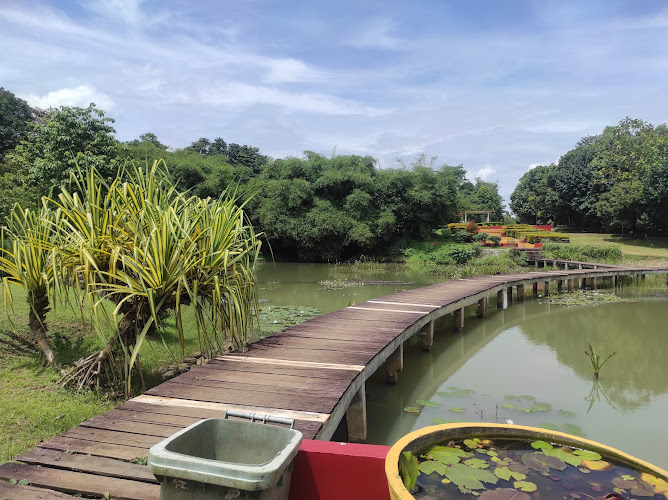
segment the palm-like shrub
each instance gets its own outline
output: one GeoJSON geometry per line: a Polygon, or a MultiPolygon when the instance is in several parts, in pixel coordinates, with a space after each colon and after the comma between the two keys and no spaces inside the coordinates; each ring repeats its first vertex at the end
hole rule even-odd
{"type": "Polygon", "coordinates": [[[55,277],[58,271],[58,256],[54,242],[55,224],[59,214],[50,211],[44,207],[40,211],[24,210],[16,204],[6,221],[7,225],[2,231],[0,250],[0,272],[2,273],[4,306],[7,313],[13,306],[13,302],[10,283],[22,286],[26,290],[29,309],[29,325],[33,339],[49,364],[53,363],[54,356],[47,337],[46,315],[49,310],[50,301],[49,296],[51,292],[55,298],[58,283],[55,277]]]}
{"type": "Polygon", "coordinates": [[[157,162],[147,169],[131,167],[122,182],[118,178],[107,187],[95,170],[90,170],[76,193],[62,192],[55,204],[66,222],[60,225],[60,250],[62,254],[62,268],[66,281],[90,303],[98,332],[107,342],[105,349],[77,362],[63,381],[75,382],[81,387],[99,384],[106,379],[114,380],[118,371],[125,384],[125,392],[128,397],[132,390],[132,375],[136,365],[141,376],[139,352],[150,330],[163,331],[165,317],[175,314],[179,342],[183,345],[184,334],[181,320],[186,304],[194,310],[203,350],[220,351],[227,340],[236,346],[244,345],[248,327],[257,305],[253,268],[261,244],[232,193],[215,200],[188,197],[176,191],[157,162]],[[113,303],[114,332],[110,335],[104,333],[104,301],[113,303]]]}

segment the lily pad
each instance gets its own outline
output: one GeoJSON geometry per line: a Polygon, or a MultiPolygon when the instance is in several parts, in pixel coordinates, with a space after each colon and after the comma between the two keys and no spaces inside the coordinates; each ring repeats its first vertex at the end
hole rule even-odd
{"type": "Polygon", "coordinates": [[[470,395],[475,394],[475,391],[471,389],[461,389],[453,386],[449,386],[450,391],[448,392],[441,391],[436,393],[438,395],[444,397],[465,397],[470,395]]]}
{"type": "Polygon", "coordinates": [[[464,408],[455,407],[451,407],[450,409],[449,407],[449,411],[457,413],[462,413],[466,411],[466,409],[464,408]]]}
{"type": "Polygon", "coordinates": [[[435,472],[441,475],[445,475],[446,465],[440,462],[433,460],[428,460],[420,463],[418,468],[420,472],[427,475],[431,474],[435,472]]]}
{"type": "Polygon", "coordinates": [[[531,469],[541,473],[549,473],[549,467],[543,462],[539,460],[535,453],[524,453],[521,458],[522,463],[531,469]]]}
{"type": "Polygon", "coordinates": [[[535,449],[543,450],[546,449],[553,449],[553,445],[549,443],[544,441],[539,440],[531,443],[531,446],[535,449]]]}
{"type": "Polygon", "coordinates": [[[544,454],[553,457],[557,458],[562,461],[573,466],[577,467],[582,464],[582,458],[560,448],[556,448],[549,450],[544,450],[544,454]]]}
{"type": "Polygon", "coordinates": [[[473,454],[465,451],[459,448],[440,446],[435,446],[426,453],[426,455],[431,457],[435,460],[447,465],[456,464],[463,458],[472,458],[473,454]]]}
{"type": "Polygon", "coordinates": [[[583,459],[582,465],[587,468],[591,470],[605,470],[611,467],[611,465],[609,462],[602,460],[589,460],[583,459]]]}
{"type": "Polygon", "coordinates": [[[468,459],[463,462],[464,464],[477,469],[485,469],[489,468],[489,463],[486,461],[481,459],[475,458],[470,458],[472,459],[468,459]]]}
{"type": "Polygon", "coordinates": [[[655,492],[660,494],[668,492],[668,482],[660,478],[654,476],[648,473],[643,472],[641,475],[641,479],[647,483],[648,483],[654,487],[655,492]]]}
{"type": "Polygon", "coordinates": [[[560,409],[558,412],[560,416],[568,417],[572,417],[576,416],[576,413],[571,411],[560,409]]]}
{"type": "Polygon", "coordinates": [[[439,404],[429,400],[423,400],[419,399],[421,400],[416,400],[416,403],[422,406],[429,407],[437,407],[440,405],[439,404]]]}
{"type": "Polygon", "coordinates": [[[421,408],[417,407],[405,407],[403,410],[403,411],[414,414],[418,414],[421,412],[421,408]]]}
{"type": "Polygon", "coordinates": [[[508,404],[502,404],[501,406],[502,408],[511,409],[516,409],[517,407],[515,405],[507,403],[508,404]]]}
{"type": "Polygon", "coordinates": [[[487,470],[483,469],[479,469],[458,463],[446,468],[445,476],[455,484],[472,490],[485,489],[483,482],[491,484],[496,484],[499,478],[487,470]]]}
{"type": "Polygon", "coordinates": [[[520,399],[520,397],[519,396],[511,395],[506,395],[505,394],[504,399],[511,401],[515,401],[515,400],[519,401],[520,399]]]}
{"type": "Polygon", "coordinates": [[[525,492],[532,492],[537,490],[537,488],[536,484],[531,482],[525,481],[516,481],[513,486],[519,490],[525,492]]]}
{"type": "Polygon", "coordinates": [[[520,394],[519,399],[524,399],[534,401],[536,398],[530,395],[521,395],[520,394]]]}
{"type": "Polygon", "coordinates": [[[586,437],[586,433],[583,432],[581,427],[575,424],[567,423],[565,423],[561,425],[561,427],[564,431],[564,432],[581,437],[586,437]]]}
{"type": "Polygon", "coordinates": [[[559,430],[559,426],[555,424],[549,423],[542,423],[538,425],[540,426],[538,427],[550,430],[559,430]]]}
{"type": "Polygon", "coordinates": [[[532,412],[533,411],[540,412],[548,412],[552,410],[552,406],[550,403],[542,402],[534,402],[534,403],[531,407],[532,412]]]}
{"type": "Polygon", "coordinates": [[[588,460],[593,461],[600,460],[602,459],[601,455],[596,452],[588,450],[582,450],[578,449],[573,451],[573,454],[576,455],[580,456],[583,460],[588,460]]]}
{"type": "Polygon", "coordinates": [[[482,493],[479,497],[480,500],[530,500],[531,497],[526,493],[509,488],[496,488],[498,489],[489,490],[482,493]]]}

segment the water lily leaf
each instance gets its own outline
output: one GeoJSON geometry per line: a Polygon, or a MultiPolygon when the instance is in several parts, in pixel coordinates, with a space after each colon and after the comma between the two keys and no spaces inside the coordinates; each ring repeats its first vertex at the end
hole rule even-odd
{"type": "Polygon", "coordinates": [[[577,425],[569,423],[564,423],[561,427],[564,431],[565,432],[574,435],[582,437],[586,437],[586,434],[583,432],[581,427],[577,425]]]}
{"type": "Polygon", "coordinates": [[[537,490],[537,488],[536,484],[531,482],[525,481],[518,481],[514,482],[514,487],[524,492],[532,492],[537,490]]]}
{"type": "Polygon", "coordinates": [[[619,488],[621,488],[627,490],[638,486],[638,485],[637,481],[633,480],[629,480],[622,477],[617,477],[612,480],[613,485],[619,488]]]}
{"type": "Polygon", "coordinates": [[[553,445],[547,442],[540,440],[531,443],[531,446],[535,449],[543,450],[544,449],[553,449],[553,445]]]}
{"type": "Polygon", "coordinates": [[[498,466],[504,467],[502,466],[507,466],[511,463],[510,462],[503,460],[498,457],[495,456],[491,458],[491,461],[496,462],[494,463],[498,466]]]}
{"type": "Polygon", "coordinates": [[[418,464],[417,457],[410,452],[402,452],[399,465],[399,473],[407,490],[412,490],[415,486],[418,475],[418,464]]]}
{"type": "Polygon", "coordinates": [[[478,469],[485,469],[489,467],[489,463],[487,461],[480,459],[476,458],[472,458],[464,461],[463,463],[471,467],[478,469]]]}
{"type": "Polygon", "coordinates": [[[583,460],[595,461],[600,460],[602,459],[601,455],[596,452],[588,450],[582,450],[578,449],[573,451],[573,454],[576,455],[580,456],[583,460]]]}
{"type": "Polygon", "coordinates": [[[468,389],[461,389],[453,386],[449,386],[450,392],[437,392],[436,394],[440,396],[447,397],[463,397],[475,394],[475,391],[468,389]]]}
{"type": "Polygon", "coordinates": [[[487,470],[483,469],[478,469],[460,463],[447,467],[445,475],[449,479],[455,484],[472,490],[483,489],[484,487],[483,482],[491,484],[496,484],[499,478],[487,470]]]}
{"type": "Polygon", "coordinates": [[[559,430],[559,426],[555,424],[549,423],[542,423],[538,425],[540,426],[538,427],[550,430],[559,430]]]}
{"type": "Polygon", "coordinates": [[[646,490],[642,488],[632,488],[631,490],[631,494],[636,496],[645,497],[651,497],[655,496],[653,491],[646,490]]]}
{"type": "Polygon", "coordinates": [[[551,455],[550,452],[555,451],[552,449],[545,449],[543,453],[537,452],[533,454],[542,462],[549,467],[560,471],[566,469],[567,467],[566,463],[561,459],[551,455]]]}
{"type": "Polygon", "coordinates": [[[436,417],[432,418],[432,424],[436,425],[448,423],[448,421],[447,421],[441,417],[436,417]]]}
{"type": "Polygon", "coordinates": [[[446,465],[440,462],[433,460],[428,460],[420,463],[418,468],[421,473],[428,475],[436,471],[440,476],[445,474],[446,465]]]}
{"type": "Polygon", "coordinates": [[[416,403],[422,406],[429,407],[437,407],[440,405],[439,404],[429,400],[416,400],[416,403]]]}
{"type": "Polygon", "coordinates": [[[522,463],[531,469],[535,470],[535,471],[543,473],[548,473],[549,469],[547,465],[538,459],[536,455],[538,453],[524,453],[521,458],[522,463]]]}
{"type": "Polygon", "coordinates": [[[449,407],[449,411],[457,413],[461,413],[466,411],[466,409],[464,408],[455,407],[451,407],[450,409],[449,407]]]}
{"type": "Polygon", "coordinates": [[[664,493],[668,492],[668,482],[660,478],[654,476],[648,473],[643,472],[641,475],[641,479],[647,483],[653,486],[656,493],[664,493]]]}
{"type": "Polygon", "coordinates": [[[620,477],[625,480],[635,480],[635,477],[627,474],[623,475],[620,477]]]}
{"type": "Polygon", "coordinates": [[[471,439],[465,439],[462,443],[471,449],[475,449],[480,447],[480,439],[478,438],[475,438],[471,439]]]}
{"type": "Polygon", "coordinates": [[[555,457],[566,463],[576,467],[580,466],[582,463],[582,458],[570,452],[560,448],[555,448],[557,449],[544,450],[544,454],[553,457],[555,457]]]}
{"type": "Polygon", "coordinates": [[[571,411],[561,409],[558,411],[559,415],[566,417],[572,417],[576,416],[576,413],[571,411]]]}
{"type": "Polygon", "coordinates": [[[517,397],[520,399],[524,399],[534,401],[536,398],[530,395],[521,395],[517,397]]]}
{"type": "MultiPolygon", "coordinates": [[[[591,470],[595,470],[600,471],[608,469],[612,465],[608,462],[603,460],[587,460],[585,458],[581,464],[591,470]]],[[[630,475],[631,479],[633,479],[630,475]]],[[[629,478],[624,478],[627,479],[629,478]]]]}
{"type": "Polygon", "coordinates": [[[510,480],[511,476],[511,471],[507,468],[509,467],[496,467],[494,470],[494,474],[498,477],[505,480],[510,480]]]}
{"type": "Polygon", "coordinates": [[[450,484],[453,482],[451,481],[447,478],[443,478],[441,481],[441,483],[446,484],[450,484]]]}
{"type": "Polygon", "coordinates": [[[405,407],[403,410],[406,412],[414,414],[418,414],[421,412],[421,408],[417,407],[405,407]]]}
{"type": "Polygon", "coordinates": [[[525,413],[529,413],[533,412],[533,410],[532,408],[524,407],[517,407],[516,409],[525,413]]]}
{"type": "Polygon", "coordinates": [[[493,490],[489,490],[482,493],[479,498],[481,500],[529,500],[531,497],[526,493],[509,488],[498,488],[493,490]]]}
{"type": "Polygon", "coordinates": [[[461,458],[470,458],[474,455],[459,448],[439,446],[435,446],[426,453],[426,455],[431,456],[433,459],[438,461],[447,465],[453,464],[457,464],[461,458]]]}
{"type": "Polygon", "coordinates": [[[591,470],[585,467],[579,467],[578,470],[582,473],[587,474],[591,473],[591,470]]]}
{"type": "Polygon", "coordinates": [[[504,398],[505,399],[510,401],[519,400],[520,400],[520,397],[513,395],[505,395],[504,398]]]}
{"type": "Polygon", "coordinates": [[[502,404],[501,406],[502,408],[511,409],[516,409],[517,407],[515,405],[511,404],[502,404]]]}
{"type": "Polygon", "coordinates": [[[531,408],[532,411],[541,412],[548,412],[552,410],[552,406],[550,403],[542,402],[534,402],[534,403],[531,408]]]}

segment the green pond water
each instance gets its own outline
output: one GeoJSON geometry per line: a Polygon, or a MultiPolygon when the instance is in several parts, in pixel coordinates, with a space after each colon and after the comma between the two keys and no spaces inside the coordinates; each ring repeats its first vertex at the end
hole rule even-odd
{"type": "MultiPolygon", "coordinates": [[[[574,296],[576,305],[555,304],[543,298],[514,303],[502,310],[491,309],[487,319],[477,319],[474,307],[467,308],[465,330],[458,334],[452,333],[450,317],[438,322],[433,349],[430,353],[421,352],[417,336],[406,344],[404,369],[396,386],[385,384],[382,369],[367,382],[368,443],[389,445],[413,430],[445,421],[484,421],[548,427],[589,438],[614,447],[668,469],[668,291],[662,278],[650,282],[660,286],[624,286],[616,291],[601,289],[600,294],[581,301],[577,294],[564,294],[559,297],[574,296]],[[601,370],[599,382],[594,380],[589,359],[584,352],[587,340],[604,354],[619,351],[601,370]]],[[[359,267],[304,264],[266,263],[258,273],[260,306],[298,305],[314,307],[325,313],[376,297],[433,283],[434,277],[402,266],[378,266],[359,267]],[[358,281],[407,281],[408,285],[336,286],[340,280],[358,281]]]]}

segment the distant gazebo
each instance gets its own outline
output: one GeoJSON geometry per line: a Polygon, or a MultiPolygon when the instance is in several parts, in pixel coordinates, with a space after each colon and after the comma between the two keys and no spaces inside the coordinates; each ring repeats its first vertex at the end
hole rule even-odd
{"type": "Polygon", "coordinates": [[[471,215],[484,215],[486,219],[484,222],[490,223],[490,214],[494,213],[494,210],[465,210],[459,215],[463,215],[463,222],[466,223],[468,222],[468,216],[471,215]]]}

